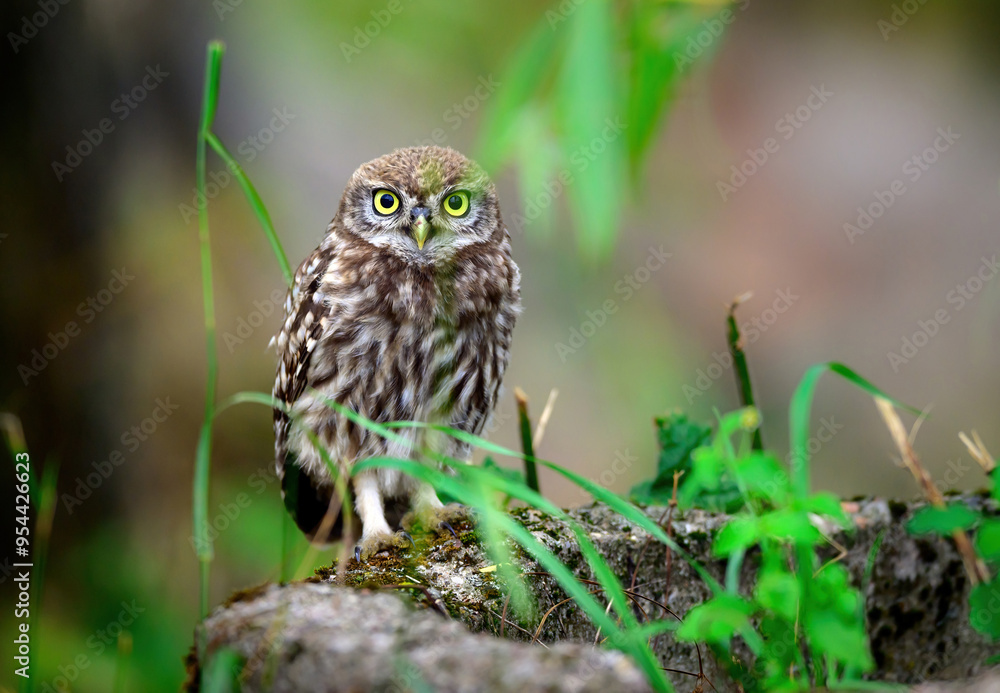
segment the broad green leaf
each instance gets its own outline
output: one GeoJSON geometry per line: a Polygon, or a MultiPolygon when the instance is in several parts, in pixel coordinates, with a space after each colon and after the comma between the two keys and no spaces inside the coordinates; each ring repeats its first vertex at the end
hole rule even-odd
{"type": "Polygon", "coordinates": [[[995,561],[1000,560],[1000,520],[992,518],[984,520],[977,532],[975,539],[975,546],[978,555],[987,561],[995,561]]]}
{"type": "Polygon", "coordinates": [[[790,622],[795,621],[799,603],[800,593],[798,582],[795,575],[785,570],[772,569],[766,571],[762,570],[754,589],[754,596],[758,604],[780,616],[790,622]]]}
{"type": "Polygon", "coordinates": [[[846,622],[836,614],[825,611],[812,611],[807,613],[804,623],[807,638],[814,651],[821,651],[828,657],[834,658],[841,663],[865,671],[874,670],[874,662],[869,651],[868,641],[861,622],[846,622]]]}
{"type": "Polygon", "coordinates": [[[788,473],[784,466],[770,453],[753,451],[737,459],[734,465],[744,487],[749,491],[765,498],[775,504],[784,503],[788,498],[790,487],[788,473]]]}
{"type": "Polygon", "coordinates": [[[693,642],[703,641],[727,647],[733,636],[749,624],[754,608],[750,602],[738,596],[730,594],[720,594],[690,610],[677,630],[678,640],[693,642]]]}
{"type": "Polygon", "coordinates": [[[916,511],[906,526],[908,531],[913,534],[920,534],[933,533],[946,536],[950,535],[956,530],[966,530],[971,528],[980,520],[980,515],[961,502],[955,502],[943,508],[929,506],[916,511]]]}
{"type": "Polygon", "coordinates": [[[836,520],[841,526],[850,527],[850,519],[844,510],[840,498],[832,493],[824,492],[819,492],[810,495],[801,506],[803,510],[809,512],[836,520]]]}
{"type": "Polygon", "coordinates": [[[529,105],[523,108],[520,114],[517,129],[519,135],[516,150],[521,207],[507,222],[512,233],[529,230],[533,236],[549,236],[552,229],[553,212],[566,185],[560,178],[563,172],[558,165],[560,152],[548,127],[550,116],[537,106],[529,105]]]}
{"type": "Polygon", "coordinates": [[[798,543],[817,544],[823,539],[819,531],[810,521],[807,515],[803,512],[790,509],[782,509],[763,514],[760,518],[761,533],[778,540],[798,543]]]}
{"type": "Polygon", "coordinates": [[[590,0],[577,6],[562,30],[567,32],[567,49],[557,83],[557,120],[564,163],[572,176],[572,182],[567,187],[573,219],[584,254],[592,259],[603,257],[612,249],[622,217],[626,180],[625,162],[627,115],[618,97],[618,74],[614,33],[616,25],[611,0],[590,0]]]}
{"type": "Polygon", "coordinates": [[[682,6],[653,3],[634,3],[630,11],[628,40],[631,55],[629,74],[628,115],[628,151],[633,181],[639,182],[638,174],[644,154],[648,151],[659,120],[668,101],[673,98],[680,74],[675,56],[681,49],[690,29],[693,14],[682,6]]]}
{"type": "Polygon", "coordinates": [[[498,91],[488,104],[476,150],[476,158],[479,164],[492,173],[513,153],[519,119],[522,109],[539,91],[546,73],[551,67],[561,32],[553,31],[549,21],[539,23],[517,49],[508,67],[503,73],[498,91]]]}
{"type": "Polygon", "coordinates": [[[974,629],[981,633],[990,637],[995,641],[1000,640],[1000,576],[995,576],[992,581],[981,583],[972,588],[969,599],[970,605],[970,622],[974,629]]]}
{"type": "MultiPolygon", "coordinates": [[[[764,678],[761,689],[766,691],[779,690],[790,683],[788,667],[795,666],[803,667],[804,663],[801,648],[794,646],[801,636],[796,633],[796,623],[793,610],[793,619],[788,619],[776,616],[776,612],[766,613],[760,618],[760,632],[764,639],[762,662],[764,670],[764,678]]],[[[800,684],[796,690],[809,689],[800,684]]]]}
{"type": "Polygon", "coordinates": [[[745,550],[759,541],[761,533],[757,518],[750,516],[741,516],[733,519],[722,528],[717,535],[712,547],[713,554],[719,556],[728,556],[736,552],[745,550]]]}
{"type": "MultiPolygon", "coordinates": [[[[686,415],[681,413],[675,413],[655,419],[659,449],[656,475],[652,481],[637,485],[630,493],[636,499],[646,503],[665,503],[671,500],[673,492],[673,472],[689,473],[692,467],[691,454],[698,448],[706,443],[711,435],[711,427],[689,421],[686,415]]],[[[681,486],[689,480],[682,477],[681,486]]]]}

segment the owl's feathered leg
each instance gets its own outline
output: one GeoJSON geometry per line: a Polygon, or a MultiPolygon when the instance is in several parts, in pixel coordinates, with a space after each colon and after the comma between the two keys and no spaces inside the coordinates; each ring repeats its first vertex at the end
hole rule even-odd
{"type": "Polygon", "coordinates": [[[412,543],[410,536],[405,532],[393,533],[386,520],[382,494],[378,484],[377,471],[367,471],[359,474],[354,480],[355,506],[362,525],[362,536],[356,547],[355,556],[357,560],[364,561],[385,549],[403,548],[412,543]]]}
{"type": "Polygon", "coordinates": [[[423,531],[436,532],[443,530],[447,531],[460,543],[452,524],[464,521],[470,518],[469,510],[464,506],[454,503],[446,506],[442,504],[433,487],[422,482],[412,497],[413,510],[402,518],[402,526],[407,529],[422,529],[423,531]]]}

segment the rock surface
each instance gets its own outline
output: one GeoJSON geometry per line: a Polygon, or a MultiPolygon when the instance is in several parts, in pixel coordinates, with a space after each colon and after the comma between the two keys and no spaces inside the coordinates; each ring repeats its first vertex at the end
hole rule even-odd
{"type": "MultiPolygon", "coordinates": [[[[377,557],[363,567],[351,562],[344,587],[334,586],[332,568],[315,581],[267,588],[217,610],[202,626],[205,662],[222,647],[234,649],[250,662],[244,667],[245,690],[442,690],[552,691],[645,690],[643,677],[631,662],[615,652],[592,648],[600,635],[574,603],[561,604],[566,594],[531,560],[512,550],[534,595],[536,609],[516,614],[499,583],[495,566],[474,537],[470,526],[458,527],[463,544],[440,538],[398,555],[377,557]],[[401,593],[450,617],[405,606],[401,593]],[[504,639],[473,635],[468,630],[503,635],[504,639]],[[531,643],[536,638],[551,650],[531,643]],[[374,590],[391,584],[396,590],[374,590]]],[[[834,532],[830,538],[847,551],[840,559],[864,593],[870,639],[880,681],[907,683],[968,678],[986,670],[982,662],[999,651],[969,626],[968,582],[961,559],[950,539],[910,536],[903,526],[917,506],[867,499],[850,508],[856,527],[852,533],[834,532]],[[866,566],[878,536],[881,540],[867,580],[866,566]]],[[[599,504],[571,511],[626,587],[633,585],[648,617],[664,618],[660,603],[681,616],[708,596],[708,590],[689,565],[608,508],[599,504]]],[[[669,674],[678,690],[693,690],[702,671],[719,691],[735,689],[707,651],[662,635],[653,644],[663,666],[689,674],[669,674]]],[[[675,512],[668,529],[676,541],[720,580],[725,564],[710,555],[711,539],[729,518],[700,511],[675,512]]],[[[593,578],[566,524],[535,510],[515,510],[515,517],[582,579],[593,578]]],[[[751,556],[744,567],[743,586],[751,585],[754,567],[751,556]]],[[[664,508],[648,508],[649,516],[659,521],[664,508]]],[[[826,554],[832,560],[841,552],[831,544],[826,554]]],[[[981,497],[969,497],[970,504],[982,505],[981,497]]]]}

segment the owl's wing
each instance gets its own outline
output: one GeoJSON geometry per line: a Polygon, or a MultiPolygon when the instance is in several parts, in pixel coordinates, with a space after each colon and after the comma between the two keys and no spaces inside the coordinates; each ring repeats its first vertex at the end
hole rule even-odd
{"type": "MultiPolygon", "coordinates": [[[[311,253],[297,269],[295,279],[286,299],[285,308],[285,321],[279,333],[274,340],[278,353],[279,359],[273,393],[276,399],[290,406],[299,398],[306,386],[309,363],[324,324],[323,317],[327,310],[320,288],[321,281],[329,262],[329,253],[321,246],[311,253]]],[[[288,416],[275,408],[276,442],[279,448],[285,443],[288,429],[288,416]],[[279,421],[283,422],[284,426],[279,427],[279,421]]]]}
{"type": "MultiPolygon", "coordinates": [[[[286,299],[284,324],[274,340],[279,358],[273,393],[275,398],[291,408],[307,387],[310,361],[327,322],[330,309],[321,291],[322,280],[335,254],[325,243],[307,257],[299,267],[292,287],[286,299]]],[[[284,411],[274,409],[274,419],[277,474],[282,483],[282,492],[286,507],[301,529],[310,537],[319,526],[330,504],[331,489],[318,487],[292,458],[293,454],[288,448],[288,437],[291,421],[284,411]]],[[[339,516],[329,536],[334,538],[340,534],[339,516]]]]}

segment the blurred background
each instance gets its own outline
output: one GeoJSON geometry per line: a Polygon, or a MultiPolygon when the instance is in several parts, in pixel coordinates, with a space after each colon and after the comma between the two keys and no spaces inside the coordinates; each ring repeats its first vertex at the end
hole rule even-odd
{"type": "MultiPolygon", "coordinates": [[[[343,3],[231,1],[161,3],[102,0],[14,0],[2,4],[4,87],[0,252],[3,367],[0,409],[19,415],[35,470],[60,464],[47,568],[35,589],[34,689],[177,691],[198,613],[196,564],[191,538],[191,482],[206,371],[193,159],[208,39],[227,42],[215,131],[249,174],[267,205],[293,267],[318,243],[354,168],[398,146],[436,143],[479,157],[494,174],[523,279],[523,307],[506,384],[526,389],[536,418],[553,388],[560,391],[539,454],[622,492],[655,472],[654,416],[679,408],[706,422],[738,404],[724,338],[724,309],[737,294],[754,293],[738,311],[762,413],[765,445],[787,453],[787,402],[806,367],[819,361],[841,360],[897,398],[930,412],[915,447],[941,487],[977,488],[983,479],[956,436],[975,428],[998,454],[1000,287],[996,257],[1000,254],[1000,6],[986,1],[684,3],[592,0],[486,3],[403,0],[343,3]]],[[[279,323],[283,276],[238,185],[210,153],[208,186],[219,332],[220,398],[241,390],[271,391],[275,356],[266,346],[279,323]]],[[[210,505],[216,537],[210,601],[277,576],[283,513],[273,475],[270,411],[249,404],[221,415],[216,431],[210,505]]],[[[814,403],[814,485],[845,495],[915,496],[915,484],[893,461],[891,442],[868,397],[831,377],[814,403]]],[[[517,448],[513,397],[499,408],[491,439],[517,448]]],[[[542,491],[567,507],[587,501],[580,492],[543,473],[542,491]]],[[[4,604],[13,599],[12,552],[0,568],[4,604]]],[[[7,607],[0,616],[5,642],[14,625],[7,607]]],[[[0,685],[18,688],[7,658],[0,685]]],[[[11,508],[14,485],[3,485],[0,497],[11,508]]]]}

